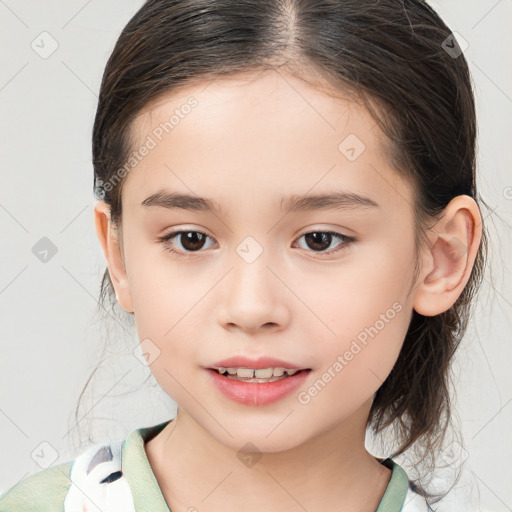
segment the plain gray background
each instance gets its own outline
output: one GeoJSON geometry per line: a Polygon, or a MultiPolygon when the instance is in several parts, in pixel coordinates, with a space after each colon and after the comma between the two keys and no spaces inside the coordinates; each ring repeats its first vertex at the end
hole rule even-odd
{"type": "MultiPolygon", "coordinates": [[[[0,272],[1,358],[0,433],[0,493],[44,467],[68,461],[88,444],[110,438],[123,438],[132,430],[174,417],[176,404],[158,387],[149,370],[131,354],[138,342],[129,316],[127,327],[112,319],[108,327],[96,313],[100,279],[106,264],[94,231],[91,152],[91,133],[102,71],[121,29],[143,2],[139,0],[74,0],[70,1],[0,0],[0,46],[2,53],[0,76],[0,163],[1,167],[0,216],[2,243],[0,272]],[[80,390],[101,358],[103,362],[94,377],[94,393],[86,394],[77,420],[73,414],[80,390]],[[55,247],[45,263],[34,254],[40,243],[55,247]]],[[[458,354],[454,370],[456,419],[464,437],[464,449],[454,456],[465,461],[464,479],[449,499],[451,510],[512,511],[512,470],[509,460],[512,453],[512,355],[511,334],[512,300],[510,271],[512,202],[512,34],[512,0],[445,0],[431,3],[457,35],[460,45],[468,44],[465,54],[474,79],[479,129],[479,189],[494,213],[482,209],[491,237],[490,266],[467,333],[458,354]]],[[[453,453],[445,453],[442,458],[453,463],[453,453]]]]}

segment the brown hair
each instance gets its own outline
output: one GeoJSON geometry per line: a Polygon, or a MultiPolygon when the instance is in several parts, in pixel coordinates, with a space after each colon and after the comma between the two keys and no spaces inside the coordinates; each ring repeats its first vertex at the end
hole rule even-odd
{"type": "MultiPolygon", "coordinates": [[[[419,0],[232,0],[148,0],[124,28],[108,61],[102,80],[93,133],[94,192],[110,205],[112,221],[117,225],[122,215],[121,193],[123,180],[118,180],[107,190],[106,185],[124,165],[132,148],[130,129],[132,121],[152,100],[179,87],[237,73],[283,67],[303,79],[316,73],[335,91],[352,94],[362,101],[389,139],[390,156],[396,169],[414,184],[417,248],[426,242],[424,235],[428,225],[456,195],[466,194],[485,204],[477,195],[475,179],[476,121],[471,78],[466,60],[449,28],[426,2],[419,0]]],[[[469,281],[457,301],[448,311],[433,317],[426,317],[414,312],[400,355],[391,373],[376,393],[368,423],[376,433],[393,428],[397,442],[395,456],[414,446],[421,446],[424,461],[438,451],[450,420],[449,371],[453,356],[466,328],[473,297],[482,279],[487,249],[487,235],[483,229],[482,240],[469,281]]],[[[112,305],[114,290],[106,269],[102,280],[100,298],[103,304],[108,295],[112,305]]]]}

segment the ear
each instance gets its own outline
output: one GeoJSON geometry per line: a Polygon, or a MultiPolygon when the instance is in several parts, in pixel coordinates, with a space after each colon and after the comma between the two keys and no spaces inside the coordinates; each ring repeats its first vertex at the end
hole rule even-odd
{"type": "Polygon", "coordinates": [[[434,227],[429,230],[429,247],[423,250],[421,256],[421,271],[414,291],[413,306],[414,310],[423,316],[433,316],[448,310],[455,302],[462,292],[469,279],[482,237],[482,222],[480,212],[477,204],[470,196],[461,195],[452,199],[446,207],[434,227]]]}
{"type": "Polygon", "coordinates": [[[129,313],[133,313],[133,304],[126,272],[122,250],[122,241],[119,232],[111,223],[110,208],[108,204],[102,200],[98,200],[94,207],[94,218],[97,235],[107,261],[110,278],[114,287],[117,299],[122,308],[129,313]]]}

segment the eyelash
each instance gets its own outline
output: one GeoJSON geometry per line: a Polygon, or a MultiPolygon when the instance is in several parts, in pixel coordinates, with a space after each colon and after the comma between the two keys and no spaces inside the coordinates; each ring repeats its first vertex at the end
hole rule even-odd
{"type": "MultiPolygon", "coordinates": [[[[202,251],[201,250],[184,252],[176,250],[169,245],[170,240],[183,233],[198,233],[207,237],[210,238],[207,234],[197,230],[177,230],[158,238],[163,245],[165,250],[178,256],[183,257],[190,257],[202,251]]],[[[336,249],[328,251],[316,251],[310,250],[309,252],[320,254],[326,254],[330,255],[346,249],[355,242],[358,240],[354,237],[352,237],[332,231],[313,230],[302,234],[298,239],[302,238],[306,235],[314,233],[329,234],[342,241],[342,242],[336,249]]]]}

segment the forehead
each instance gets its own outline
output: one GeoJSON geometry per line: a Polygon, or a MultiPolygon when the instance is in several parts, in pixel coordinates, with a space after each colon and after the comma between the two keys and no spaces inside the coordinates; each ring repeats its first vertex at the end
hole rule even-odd
{"type": "Polygon", "coordinates": [[[356,192],[358,188],[381,196],[387,194],[385,182],[396,192],[402,185],[397,172],[391,168],[387,148],[388,141],[365,108],[345,95],[334,96],[283,71],[269,71],[264,73],[230,76],[186,86],[162,95],[148,105],[132,124],[132,151],[139,152],[144,145],[151,145],[150,151],[131,168],[123,188],[123,201],[139,202],[158,187],[178,188],[183,192],[199,192],[222,200],[223,194],[230,195],[233,188],[245,193],[278,190],[290,193],[303,193],[312,186],[324,191],[337,183],[356,192]]]}
{"type": "MultiPolygon", "coordinates": [[[[376,143],[386,149],[387,140],[363,105],[342,91],[335,91],[324,81],[314,85],[284,71],[254,72],[221,77],[181,86],[174,90],[162,93],[148,103],[132,124],[131,129],[133,140],[141,143],[141,137],[160,124],[168,122],[175,112],[172,131],[176,133],[180,125],[191,125],[199,136],[213,139],[218,135],[223,136],[228,128],[240,127],[239,135],[255,134],[262,129],[268,134],[279,131],[283,140],[287,134],[289,139],[297,141],[306,134],[313,140],[326,133],[343,131],[347,124],[362,138],[370,144],[376,143]],[[185,104],[193,100],[198,104],[190,109],[185,104]],[[308,121],[302,130],[298,130],[296,124],[308,121]],[[320,129],[316,138],[311,135],[320,129]],[[217,128],[213,131],[207,131],[212,126],[217,128]]],[[[230,137],[236,137],[236,133],[230,132],[230,137]]]]}

